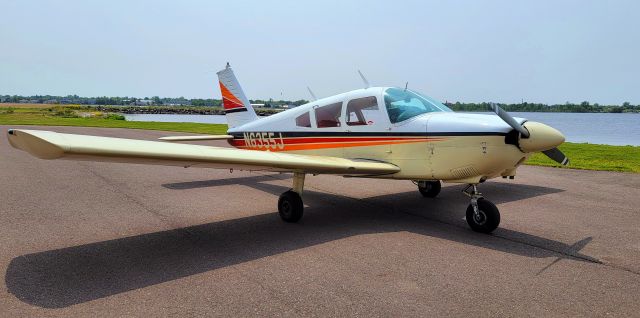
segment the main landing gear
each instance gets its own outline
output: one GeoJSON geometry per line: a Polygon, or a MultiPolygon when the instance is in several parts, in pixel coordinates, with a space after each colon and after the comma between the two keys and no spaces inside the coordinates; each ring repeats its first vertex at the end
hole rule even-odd
{"type": "Polygon", "coordinates": [[[467,222],[473,231],[484,233],[490,233],[496,229],[500,222],[500,214],[498,208],[491,202],[483,198],[480,192],[478,192],[475,184],[469,184],[462,192],[471,198],[471,202],[466,211],[466,218],[467,222]]]}
{"type": "Polygon", "coordinates": [[[304,208],[301,196],[303,192],[305,176],[305,173],[294,173],[293,182],[293,188],[281,194],[278,201],[278,209],[280,217],[286,222],[293,223],[299,221],[302,217],[304,208]]]}
{"type": "Polygon", "coordinates": [[[422,181],[414,182],[417,184],[419,192],[425,197],[433,198],[435,197],[440,193],[441,189],[441,184],[439,180],[437,181],[422,181]]]}
{"type": "MultiPolygon", "coordinates": [[[[462,192],[471,198],[471,202],[466,211],[466,220],[473,231],[484,233],[490,233],[496,229],[500,222],[500,213],[495,205],[482,197],[481,193],[478,192],[475,184],[469,184],[462,192]]],[[[278,203],[278,209],[280,217],[286,222],[294,223],[302,219],[304,207],[301,195],[304,189],[305,173],[294,173],[293,180],[293,188],[281,194],[278,203]]],[[[440,181],[419,181],[414,183],[416,183],[420,192],[423,196],[432,198],[437,196],[441,189],[441,185],[440,181]]]]}

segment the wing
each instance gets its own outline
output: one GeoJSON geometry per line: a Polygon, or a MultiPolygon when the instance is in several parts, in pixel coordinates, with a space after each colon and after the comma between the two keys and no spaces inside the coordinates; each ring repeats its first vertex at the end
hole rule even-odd
{"type": "Polygon", "coordinates": [[[393,164],[375,161],[355,160],[333,157],[288,154],[264,151],[244,150],[229,148],[139,140],[58,133],[49,131],[29,130],[9,130],[8,135],[9,142],[13,147],[26,151],[36,157],[43,159],[60,159],[147,164],[192,167],[221,168],[234,168],[244,170],[278,171],[285,172],[290,171],[325,174],[350,175],[376,175],[397,173],[400,169],[393,164]]]}
{"type": "Polygon", "coordinates": [[[233,139],[234,137],[230,135],[198,135],[196,136],[169,136],[158,138],[159,140],[166,141],[193,141],[214,140],[222,140],[233,139]]]}

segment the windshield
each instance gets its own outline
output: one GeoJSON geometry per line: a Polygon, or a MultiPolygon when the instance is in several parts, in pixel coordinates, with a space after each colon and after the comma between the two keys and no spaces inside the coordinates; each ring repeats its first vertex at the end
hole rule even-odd
{"type": "Polygon", "coordinates": [[[390,88],[385,91],[384,98],[389,117],[392,123],[401,122],[421,114],[432,112],[450,112],[453,111],[441,103],[429,97],[421,95],[415,92],[408,90],[396,88],[390,88]]]}

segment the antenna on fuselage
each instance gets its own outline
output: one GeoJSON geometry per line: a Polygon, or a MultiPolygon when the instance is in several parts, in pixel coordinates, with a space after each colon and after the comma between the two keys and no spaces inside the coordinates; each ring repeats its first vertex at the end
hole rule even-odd
{"type": "Polygon", "coordinates": [[[406,82],[405,86],[404,91],[406,91],[408,87],[408,82],[406,82]]]}
{"type": "Polygon", "coordinates": [[[316,96],[310,88],[310,87],[307,86],[308,91],[312,97],[313,98],[312,102],[313,101],[317,100],[317,97],[316,96]]]}
{"type": "Polygon", "coordinates": [[[370,86],[369,82],[365,77],[359,69],[358,72],[365,85],[365,89],[369,88],[370,86]]]}

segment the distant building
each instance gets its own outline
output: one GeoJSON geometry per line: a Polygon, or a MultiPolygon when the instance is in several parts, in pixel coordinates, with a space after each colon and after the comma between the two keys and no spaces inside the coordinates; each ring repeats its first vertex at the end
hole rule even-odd
{"type": "Polygon", "coordinates": [[[251,104],[251,106],[253,106],[255,108],[264,108],[265,106],[265,104],[263,103],[254,103],[256,104],[251,104]]]}
{"type": "Polygon", "coordinates": [[[165,100],[163,101],[163,105],[168,106],[176,106],[191,105],[191,101],[185,99],[181,99],[177,98],[179,99],[171,99],[165,100]]]}
{"type": "Polygon", "coordinates": [[[149,99],[144,99],[142,100],[137,100],[135,104],[135,105],[142,106],[146,106],[151,105],[153,101],[149,99]]]}

